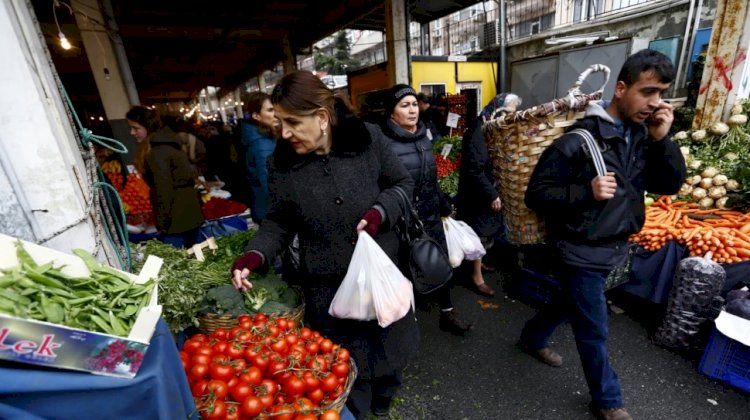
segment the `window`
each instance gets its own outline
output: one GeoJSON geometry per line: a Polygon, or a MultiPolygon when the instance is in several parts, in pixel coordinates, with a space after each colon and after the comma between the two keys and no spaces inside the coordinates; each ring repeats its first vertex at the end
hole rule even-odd
{"type": "Polygon", "coordinates": [[[604,12],[604,0],[575,0],[574,5],[574,22],[578,22],[592,19],[604,12]]]}
{"type": "Polygon", "coordinates": [[[431,98],[435,98],[438,94],[442,94],[446,93],[446,84],[420,84],[420,92],[426,95],[431,98]]]}

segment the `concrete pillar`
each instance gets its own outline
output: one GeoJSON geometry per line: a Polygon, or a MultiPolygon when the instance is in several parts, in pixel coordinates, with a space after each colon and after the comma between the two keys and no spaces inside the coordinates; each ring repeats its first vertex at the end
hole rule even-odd
{"type": "Polygon", "coordinates": [[[259,90],[262,92],[267,93],[266,86],[265,73],[267,72],[263,71],[257,76],[259,90]]]}
{"type": "Polygon", "coordinates": [[[238,87],[238,88],[235,89],[234,99],[235,97],[235,114],[238,121],[244,118],[244,115],[242,103],[242,89],[238,87]]]}
{"type": "Polygon", "coordinates": [[[128,68],[126,77],[124,77],[109,35],[108,34],[109,29],[96,22],[106,22],[105,13],[100,9],[98,0],[76,0],[76,7],[86,10],[87,17],[75,12],[76,21],[97,88],[105,113],[113,132],[114,138],[123,143],[129,151],[125,157],[126,163],[132,162],[136,146],[136,141],[130,134],[125,115],[132,105],[138,104],[137,97],[135,103],[131,103],[125,79],[131,79],[128,68]]]}
{"type": "Polygon", "coordinates": [[[405,0],[385,0],[385,14],[387,65],[386,70],[390,85],[401,83],[406,84],[410,84],[409,75],[409,67],[410,63],[409,56],[407,39],[409,35],[408,31],[406,15],[406,4],[405,0]]]}
{"type": "Polygon", "coordinates": [[[718,0],[712,31],[711,39],[707,52],[706,60],[696,105],[696,113],[693,122],[693,128],[706,128],[719,121],[725,121],[728,117],[729,111],[740,94],[748,95],[748,69],[747,56],[750,43],[750,21],[748,17],[748,0],[718,0]]]}
{"type": "Polygon", "coordinates": [[[289,34],[286,34],[283,39],[282,42],[284,54],[283,69],[284,74],[287,74],[297,69],[296,64],[296,59],[293,52],[289,38],[289,34]]]}

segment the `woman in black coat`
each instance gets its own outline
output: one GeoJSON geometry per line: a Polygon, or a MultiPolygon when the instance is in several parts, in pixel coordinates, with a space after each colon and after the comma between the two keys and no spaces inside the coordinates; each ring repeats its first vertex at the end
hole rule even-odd
{"type": "Polygon", "coordinates": [[[411,194],[413,184],[409,175],[389,148],[378,129],[361,121],[313,73],[298,71],[286,75],[275,88],[271,98],[282,127],[282,136],[269,162],[270,209],[256,236],[248,243],[245,254],[236,261],[232,270],[234,286],[241,289],[253,287],[247,279],[249,273],[263,268],[298,235],[300,263],[295,283],[302,284],[306,306],[305,321],[313,328],[349,349],[358,366],[358,375],[347,401],[347,407],[359,419],[367,418],[369,412],[386,413],[402,379],[402,370],[410,356],[415,353],[419,336],[414,313],[410,310],[405,317],[382,329],[376,321],[360,321],[333,318],[328,313],[330,303],[346,273],[360,229],[367,231],[395,263],[399,242],[391,227],[403,215],[396,186],[411,194]]]}
{"type": "MultiPolygon", "coordinates": [[[[390,141],[391,148],[405,166],[415,184],[412,202],[427,233],[441,245],[447,255],[447,245],[441,217],[448,217],[452,212],[452,207],[448,198],[439,187],[437,180],[437,168],[428,131],[423,122],[419,121],[419,111],[416,91],[411,86],[399,84],[391,88],[386,99],[386,108],[390,113],[382,128],[383,132],[390,141]]],[[[463,335],[472,326],[461,320],[454,309],[451,298],[451,282],[436,291],[440,312],[439,325],[441,329],[456,335],[463,335]]]]}
{"type": "MultiPolygon", "coordinates": [[[[494,238],[504,231],[504,223],[501,213],[502,204],[493,174],[493,170],[483,133],[482,126],[485,121],[498,116],[497,114],[515,111],[521,101],[519,97],[511,93],[503,93],[495,97],[483,110],[475,121],[470,126],[464,134],[462,141],[462,153],[457,200],[457,218],[467,223],[481,239],[486,249],[492,248],[494,238]]],[[[485,283],[482,272],[482,259],[472,261],[472,280],[477,293],[488,296],[494,296],[494,290],[485,283]]]]}

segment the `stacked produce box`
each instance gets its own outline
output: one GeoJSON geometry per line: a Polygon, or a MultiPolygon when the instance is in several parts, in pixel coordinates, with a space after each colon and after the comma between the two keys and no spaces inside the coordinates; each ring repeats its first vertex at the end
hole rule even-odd
{"type": "Polygon", "coordinates": [[[440,138],[433,143],[433,153],[434,151],[437,167],[437,172],[438,182],[443,192],[452,197],[456,195],[458,190],[459,169],[461,161],[461,148],[462,136],[449,136],[440,138]]]}
{"type": "Polygon", "coordinates": [[[0,358],[32,364],[85,371],[111,376],[131,378],[138,372],[161,313],[161,308],[158,304],[155,283],[161,264],[160,258],[151,257],[145,262],[140,277],[99,264],[87,251],[76,250],[74,256],[0,234],[0,319],[2,324],[0,358]]]}

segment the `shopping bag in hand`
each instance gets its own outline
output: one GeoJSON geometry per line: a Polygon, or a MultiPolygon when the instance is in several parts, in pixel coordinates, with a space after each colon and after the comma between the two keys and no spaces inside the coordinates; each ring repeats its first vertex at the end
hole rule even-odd
{"type": "Polygon", "coordinates": [[[443,218],[442,221],[444,229],[448,251],[450,265],[454,268],[460,266],[465,257],[457,232],[454,232],[454,227],[447,222],[454,219],[448,218],[443,218]]]}
{"type": "Polygon", "coordinates": [[[445,233],[450,252],[451,241],[458,243],[463,252],[463,258],[471,261],[480,259],[487,253],[479,238],[470,226],[464,222],[448,217],[443,219],[445,233]]]}
{"type": "Polygon", "coordinates": [[[397,267],[373,239],[365,232],[361,232],[359,237],[346,274],[329,307],[329,314],[335,317],[362,320],[368,320],[377,319],[380,326],[385,327],[405,316],[414,304],[413,288],[410,281],[406,279],[397,267]]]}

